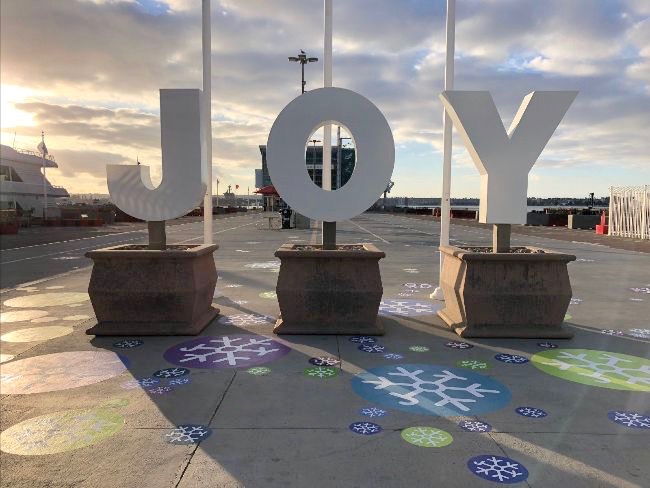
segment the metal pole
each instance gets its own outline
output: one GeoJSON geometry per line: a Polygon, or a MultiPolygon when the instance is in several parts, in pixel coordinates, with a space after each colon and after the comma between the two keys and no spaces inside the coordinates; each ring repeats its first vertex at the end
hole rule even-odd
{"type": "Polygon", "coordinates": [[[212,190],[212,137],[211,114],[211,0],[202,0],[202,43],[203,65],[203,107],[205,123],[206,153],[206,170],[207,184],[206,193],[204,197],[204,244],[212,244],[213,240],[213,213],[212,190]]]}
{"type": "MultiPolygon", "coordinates": [[[[324,0],[324,65],[323,77],[324,87],[332,87],[332,48],[333,26],[333,0],[324,0]]],[[[331,177],[332,163],[331,124],[325,124],[324,128],[323,151],[322,174],[322,188],[326,191],[331,191],[332,182],[331,177]]],[[[336,222],[323,222],[322,241],[323,249],[336,249],[336,222]]]]}
{"type": "Polygon", "coordinates": [[[341,126],[338,126],[337,133],[337,167],[336,184],[335,188],[338,189],[341,187],[342,178],[341,180],[342,160],[342,147],[341,130],[341,126]]]}
{"type": "Polygon", "coordinates": [[[301,93],[304,94],[305,92],[305,68],[306,60],[301,60],[301,70],[302,74],[301,81],[302,81],[301,86],[301,93]]]}
{"type": "MultiPolygon", "coordinates": [[[[452,155],[452,124],[449,116],[443,108],[443,183],[442,188],[441,211],[440,246],[449,246],[450,214],[451,159],[452,155]]],[[[455,0],[447,0],[446,35],[446,58],[445,67],[444,90],[453,90],[454,72],[455,28],[455,0]]],[[[439,264],[440,268],[439,285],[429,297],[439,300],[444,300],[444,296],[440,285],[441,283],[444,254],[441,251],[439,264]]]]}
{"type": "MultiPolygon", "coordinates": [[[[46,170],[45,153],[45,149],[41,151],[42,158],[43,174],[43,195],[44,199],[43,216],[44,221],[47,220],[47,203],[48,205],[47,196],[46,170]]],[[[44,138],[44,132],[42,132],[42,139],[43,147],[45,148],[44,138]]]]}

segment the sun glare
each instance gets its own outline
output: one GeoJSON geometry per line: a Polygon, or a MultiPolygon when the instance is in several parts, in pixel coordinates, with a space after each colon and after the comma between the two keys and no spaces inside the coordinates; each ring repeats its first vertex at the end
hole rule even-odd
{"type": "Polygon", "coordinates": [[[0,128],[5,129],[21,126],[35,126],[32,114],[16,109],[15,104],[23,102],[34,96],[36,92],[32,90],[18,86],[12,85],[6,85],[0,85],[0,128]]]}

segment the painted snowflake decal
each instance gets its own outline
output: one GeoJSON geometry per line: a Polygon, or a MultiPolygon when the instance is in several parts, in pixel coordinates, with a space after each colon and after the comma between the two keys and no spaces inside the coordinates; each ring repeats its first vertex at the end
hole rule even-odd
{"type": "Polygon", "coordinates": [[[644,328],[634,328],[630,330],[628,334],[633,337],[646,339],[650,338],[650,329],[644,328]]]}
{"type": "Polygon", "coordinates": [[[603,351],[580,349],[559,349],[543,351],[532,356],[533,365],[547,373],[567,380],[589,385],[621,390],[650,391],[650,361],[644,358],[628,355],[603,351]]]}
{"type": "Polygon", "coordinates": [[[113,347],[122,349],[126,349],[138,347],[144,344],[144,341],[137,339],[127,339],[129,340],[124,340],[117,342],[113,344],[113,347]]]}
{"type": "Polygon", "coordinates": [[[506,363],[517,364],[523,364],[528,362],[529,360],[522,356],[510,354],[501,353],[494,356],[496,360],[506,363]]]}
{"type": "Polygon", "coordinates": [[[306,368],[304,372],[305,376],[316,377],[322,379],[332,378],[338,376],[339,372],[338,368],[319,366],[315,366],[317,367],[306,368]]]}
{"type": "Polygon", "coordinates": [[[190,377],[182,377],[178,378],[174,378],[169,380],[168,383],[169,386],[179,386],[186,385],[191,383],[191,381],[190,377]]]}
{"type": "Polygon", "coordinates": [[[627,411],[610,411],[608,414],[608,418],[614,422],[629,427],[633,428],[650,429],[650,416],[644,415],[637,412],[627,411]]]}
{"type": "Polygon", "coordinates": [[[468,343],[464,342],[454,341],[450,341],[445,344],[446,347],[457,349],[466,349],[473,348],[474,346],[468,343]]]}
{"type": "Polygon", "coordinates": [[[370,336],[354,336],[349,338],[349,341],[354,343],[365,344],[373,344],[377,341],[374,337],[370,336]]]}
{"type": "Polygon", "coordinates": [[[511,484],[526,480],[528,477],[528,471],[523,465],[510,458],[494,455],[481,455],[469,459],[467,465],[471,472],[480,477],[486,480],[507,484],[511,484]]]}
{"type": "Polygon", "coordinates": [[[396,353],[388,353],[383,355],[385,359],[394,360],[399,360],[404,358],[404,356],[400,354],[396,353]]]}
{"type": "Polygon", "coordinates": [[[612,336],[623,336],[624,334],[624,332],[620,330],[610,329],[605,329],[601,331],[602,334],[612,336]]]}
{"type": "Polygon", "coordinates": [[[322,356],[309,359],[309,363],[318,366],[335,366],[341,363],[338,358],[326,356],[322,356]]]}
{"type": "Polygon", "coordinates": [[[396,299],[385,299],[380,302],[379,314],[386,315],[409,316],[431,315],[441,308],[441,305],[437,303],[408,299],[394,300],[396,299]]]}
{"type": "Polygon", "coordinates": [[[433,288],[433,285],[429,283],[403,283],[402,286],[408,289],[429,289],[433,288]]]}
{"type": "Polygon", "coordinates": [[[192,424],[185,424],[178,426],[165,435],[168,443],[173,444],[180,445],[195,444],[205,439],[211,435],[212,431],[207,426],[192,424]]]}
{"type": "Polygon", "coordinates": [[[419,272],[419,270],[415,268],[404,268],[404,271],[411,274],[418,274],[419,272]]]}
{"type": "Polygon", "coordinates": [[[578,258],[574,261],[579,262],[589,263],[594,262],[594,260],[593,259],[583,258],[578,258]]]}
{"type": "Polygon", "coordinates": [[[159,387],[148,388],[147,391],[152,394],[157,395],[163,395],[170,392],[174,390],[174,388],[170,386],[157,386],[159,387]]]}
{"type": "Polygon", "coordinates": [[[149,378],[134,379],[128,380],[130,381],[125,382],[120,385],[123,389],[129,390],[139,388],[147,388],[152,387],[160,382],[160,380],[156,378],[152,378],[148,377],[149,378]]]}
{"type": "Polygon", "coordinates": [[[360,350],[367,353],[381,353],[385,351],[385,346],[377,344],[363,344],[358,347],[359,351],[360,350]]]}
{"type": "Polygon", "coordinates": [[[475,360],[461,360],[456,363],[457,366],[473,370],[484,370],[489,368],[489,364],[487,362],[475,360]]]}
{"type": "Polygon", "coordinates": [[[581,303],[582,301],[582,299],[576,298],[571,298],[570,301],[570,305],[577,305],[581,303]]]}
{"type": "Polygon", "coordinates": [[[471,432],[489,432],[492,430],[492,426],[486,422],[476,421],[464,420],[457,425],[464,430],[471,432]]]}
{"type": "Polygon", "coordinates": [[[401,436],[405,441],[420,447],[443,447],[450,444],[453,440],[453,438],[448,432],[435,428],[423,426],[417,426],[408,428],[402,431],[401,436]]]}
{"type": "Polygon", "coordinates": [[[159,378],[174,378],[188,375],[190,372],[190,370],[185,368],[166,368],[156,371],[153,375],[154,377],[159,378]]]}
{"type": "Polygon", "coordinates": [[[227,335],[216,337],[200,337],[173,347],[167,350],[164,356],[167,361],[175,364],[197,368],[222,368],[246,366],[255,366],[278,358],[290,352],[290,348],[281,343],[266,337],[253,335],[227,335]]]}
{"type": "Polygon", "coordinates": [[[244,285],[238,284],[233,283],[233,284],[226,285],[225,288],[239,288],[243,286],[244,285]]]}
{"type": "Polygon", "coordinates": [[[369,422],[355,422],[349,425],[349,429],[353,432],[363,435],[371,435],[376,434],[382,431],[382,427],[377,424],[369,422]]]}
{"type": "Polygon", "coordinates": [[[372,418],[377,417],[381,417],[386,416],[388,412],[385,410],[374,407],[367,407],[360,409],[359,412],[362,415],[367,416],[372,418]]]}
{"type": "Polygon", "coordinates": [[[412,292],[401,292],[397,294],[400,297],[406,297],[404,298],[410,297],[412,296],[412,292]]]}
{"type": "Polygon", "coordinates": [[[538,346],[544,348],[549,349],[553,349],[558,348],[558,345],[553,343],[547,342],[543,342],[541,343],[537,343],[538,346]]]}
{"type": "Polygon", "coordinates": [[[534,407],[519,407],[514,410],[520,415],[531,418],[542,418],[548,416],[547,412],[541,409],[534,407]]]}
{"type": "Polygon", "coordinates": [[[416,364],[412,365],[386,366],[371,369],[366,373],[359,374],[353,380],[353,389],[367,400],[394,408],[413,412],[446,416],[471,413],[483,413],[497,409],[506,404],[510,399],[510,394],[506,387],[492,379],[472,372],[432,365],[416,364]]]}
{"type": "Polygon", "coordinates": [[[629,289],[632,291],[636,293],[650,294],[650,287],[634,287],[629,289]]]}
{"type": "Polygon", "coordinates": [[[429,351],[429,348],[425,346],[415,345],[409,347],[409,350],[415,352],[425,352],[429,351]]]}
{"type": "Polygon", "coordinates": [[[246,372],[252,375],[257,376],[269,374],[271,372],[271,368],[265,367],[253,367],[248,369],[247,368],[246,372]]]}
{"type": "Polygon", "coordinates": [[[279,269],[281,264],[280,261],[270,261],[266,262],[250,263],[245,265],[246,268],[257,269],[279,269]]]}
{"type": "Polygon", "coordinates": [[[219,324],[224,325],[232,325],[238,327],[253,325],[268,325],[275,322],[274,318],[266,315],[251,313],[253,314],[240,314],[229,316],[222,316],[218,321],[219,324]]]}

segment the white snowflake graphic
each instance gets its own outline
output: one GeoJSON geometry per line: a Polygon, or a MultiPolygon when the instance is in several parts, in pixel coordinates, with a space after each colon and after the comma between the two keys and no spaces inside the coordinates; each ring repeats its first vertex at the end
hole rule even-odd
{"type": "Polygon", "coordinates": [[[324,356],[312,358],[308,361],[312,364],[318,366],[335,366],[340,364],[340,360],[334,357],[324,356]]]}
{"type": "Polygon", "coordinates": [[[226,285],[225,288],[238,288],[244,286],[240,284],[236,284],[234,283],[232,284],[226,285]]]}
{"type": "Polygon", "coordinates": [[[407,316],[415,314],[433,314],[437,309],[434,304],[412,300],[383,300],[380,302],[379,313],[402,315],[407,316]]]}
{"type": "Polygon", "coordinates": [[[650,294],[650,287],[632,287],[634,288],[630,288],[630,290],[636,293],[639,293],[650,294]]]}
{"type": "Polygon", "coordinates": [[[593,259],[583,258],[578,258],[577,257],[576,262],[581,262],[590,263],[595,261],[593,259]]]}
{"type": "Polygon", "coordinates": [[[576,298],[571,298],[570,301],[570,305],[577,305],[581,303],[582,301],[582,299],[576,298]]]}
{"type": "Polygon", "coordinates": [[[401,285],[409,289],[429,289],[433,288],[433,285],[429,283],[404,283],[401,285]]]}
{"type": "Polygon", "coordinates": [[[160,380],[156,378],[143,378],[139,379],[133,379],[128,381],[121,384],[121,387],[128,390],[139,388],[148,388],[152,387],[160,382],[160,380]]]}
{"type": "Polygon", "coordinates": [[[449,434],[439,429],[427,427],[413,427],[404,432],[403,435],[404,439],[413,444],[423,447],[439,447],[449,441],[449,434]]]}
{"type": "Polygon", "coordinates": [[[609,417],[614,422],[624,425],[628,427],[638,428],[642,428],[646,429],[650,428],[650,416],[646,416],[635,412],[631,412],[613,411],[615,412],[610,412],[609,417]]]}
{"type": "Polygon", "coordinates": [[[461,387],[455,386],[448,386],[447,383],[453,380],[468,381],[465,377],[458,376],[447,370],[443,370],[441,374],[432,374],[436,381],[423,380],[419,377],[424,371],[420,369],[410,371],[404,367],[396,366],[396,372],[388,373],[388,376],[404,378],[405,382],[395,382],[383,376],[378,376],[376,380],[364,380],[363,383],[374,384],[376,390],[380,390],[395,386],[404,387],[398,392],[389,392],[390,395],[401,399],[400,405],[419,405],[419,395],[424,392],[436,394],[440,399],[434,406],[444,406],[450,404],[464,412],[470,409],[464,404],[477,402],[474,398],[457,398],[452,396],[454,391],[462,391],[470,394],[476,398],[484,398],[484,393],[500,394],[499,390],[482,389],[480,383],[474,383],[468,386],[461,387]],[[407,394],[401,392],[409,390],[407,394]]]}
{"type": "Polygon", "coordinates": [[[365,344],[372,344],[376,342],[375,338],[371,336],[354,336],[349,338],[349,341],[354,343],[365,344]]]}
{"type": "Polygon", "coordinates": [[[416,345],[408,347],[410,348],[408,349],[415,352],[425,352],[429,351],[429,348],[425,346],[416,345]]]}
{"type": "Polygon", "coordinates": [[[238,343],[244,338],[223,336],[222,338],[209,340],[209,344],[202,343],[192,347],[183,347],[178,350],[188,353],[178,362],[185,362],[197,360],[201,363],[208,362],[208,358],[212,359],[212,363],[217,363],[226,362],[231,366],[236,366],[238,361],[247,361],[251,359],[249,356],[241,355],[236,355],[243,352],[255,354],[257,358],[272,353],[277,352],[281,349],[276,348],[270,349],[266,347],[271,345],[273,341],[268,338],[248,338],[246,343],[238,343]],[[216,355],[216,359],[211,357],[216,355]],[[221,345],[212,345],[212,343],[217,344],[221,345]]]}
{"type": "Polygon", "coordinates": [[[517,413],[523,416],[533,418],[542,418],[547,416],[547,413],[543,410],[538,408],[532,407],[520,407],[516,409],[517,413]]]}
{"type": "Polygon", "coordinates": [[[497,354],[494,358],[502,362],[508,363],[521,364],[528,362],[528,359],[522,356],[509,354],[497,354]]]}
{"type": "Polygon", "coordinates": [[[377,417],[381,417],[386,416],[388,412],[385,410],[374,407],[368,407],[360,409],[361,414],[372,418],[377,417]]]}
{"type": "Polygon", "coordinates": [[[467,368],[473,370],[483,370],[488,368],[488,364],[486,362],[475,360],[463,360],[458,362],[457,361],[457,365],[461,367],[467,368]]]}
{"type": "Polygon", "coordinates": [[[182,376],[189,374],[189,370],[184,368],[165,368],[154,373],[154,376],[158,378],[174,378],[182,376]]]}
{"type": "Polygon", "coordinates": [[[244,305],[248,303],[248,301],[246,300],[236,300],[232,303],[234,303],[238,305],[244,305]]]}
{"type": "Polygon", "coordinates": [[[257,376],[260,375],[265,375],[271,372],[271,369],[267,367],[253,367],[246,370],[249,374],[257,376]]]}
{"type": "Polygon", "coordinates": [[[404,356],[400,354],[394,353],[388,353],[384,355],[385,360],[386,359],[393,360],[399,360],[404,358],[404,356]]]}
{"type": "Polygon", "coordinates": [[[509,459],[495,456],[489,456],[483,458],[478,461],[472,461],[472,471],[476,474],[478,474],[487,479],[494,480],[501,482],[509,482],[518,477],[525,479],[526,471],[523,470],[521,465],[509,459]]]}
{"type": "Polygon", "coordinates": [[[418,274],[419,272],[419,270],[414,268],[405,268],[404,271],[411,274],[418,274]]]}
{"type": "Polygon", "coordinates": [[[637,368],[629,368],[624,364],[632,361],[603,352],[597,355],[585,353],[572,353],[568,351],[560,351],[556,358],[544,360],[543,364],[557,368],[562,371],[571,370],[573,373],[590,378],[599,383],[608,384],[614,381],[620,381],[620,379],[612,379],[611,375],[625,378],[625,382],[630,385],[650,385],[650,366],[646,365],[642,365],[637,368]]]}
{"type": "Polygon", "coordinates": [[[634,337],[641,338],[650,338],[650,329],[644,328],[632,328],[634,329],[630,329],[629,334],[630,335],[634,337]]]}
{"type": "Polygon", "coordinates": [[[385,346],[377,344],[363,344],[358,347],[359,351],[360,350],[367,353],[380,353],[385,351],[385,346]]]}
{"type": "Polygon", "coordinates": [[[412,293],[406,292],[405,292],[398,293],[398,296],[401,297],[411,297],[412,295],[412,293]]]}
{"type": "Polygon", "coordinates": [[[171,392],[174,388],[170,386],[157,386],[159,387],[148,388],[147,391],[152,394],[157,395],[162,395],[171,392]]]}
{"type": "Polygon", "coordinates": [[[369,435],[378,433],[382,430],[380,426],[376,424],[369,422],[356,422],[352,424],[349,427],[353,432],[365,435],[369,435]]]}
{"type": "Polygon", "coordinates": [[[209,436],[211,432],[209,428],[199,425],[181,425],[164,435],[167,437],[167,441],[172,444],[194,444],[209,436]]]}
{"type": "Polygon", "coordinates": [[[459,426],[463,429],[472,432],[488,432],[491,430],[491,426],[486,423],[478,421],[472,421],[467,420],[459,422],[459,426]]]}
{"type": "Polygon", "coordinates": [[[269,316],[260,314],[256,314],[240,314],[229,316],[222,316],[217,322],[223,325],[232,325],[238,327],[246,326],[251,325],[267,325],[274,322],[273,318],[269,316]]]}
{"type": "Polygon", "coordinates": [[[538,343],[538,346],[541,347],[548,349],[554,349],[558,347],[558,345],[553,343],[547,342],[541,342],[543,343],[538,343]]]}
{"type": "Polygon", "coordinates": [[[446,347],[457,349],[466,349],[473,348],[473,345],[470,344],[465,342],[450,341],[445,344],[446,347]]]}
{"type": "Polygon", "coordinates": [[[280,261],[267,261],[269,262],[250,263],[245,265],[245,267],[255,269],[279,269],[281,264],[280,261]]]}
{"type": "Polygon", "coordinates": [[[134,339],[136,340],[124,340],[113,344],[114,347],[119,348],[125,348],[125,349],[137,347],[142,345],[145,343],[141,340],[140,340],[134,339]]]}
{"type": "Polygon", "coordinates": [[[605,335],[616,336],[623,336],[624,334],[624,332],[619,330],[611,329],[606,329],[601,331],[601,333],[605,335]]]}
{"type": "Polygon", "coordinates": [[[176,378],[169,380],[168,385],[171,386],[178,386],[185,385],[191,383],[191,379],[188,377],[183,377],[179,378],[176,378]]]}
{"type": "Polygon", "coordinates": [[[311,377],[317,377],[322,379],[325,378],[330,378],[334,377],[338,375],[338,369],[330,367],[317,366],[315,367],[305,369],[304,374],[311,377]]]}

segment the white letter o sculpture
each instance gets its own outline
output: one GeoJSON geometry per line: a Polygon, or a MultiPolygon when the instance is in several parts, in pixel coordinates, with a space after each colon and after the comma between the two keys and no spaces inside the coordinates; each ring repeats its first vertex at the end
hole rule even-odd
{"type": "Polygon", "coordinates": [[[267,166],[273,184],[284,201],[298,212],[312,219],[333,222],[352,218],[364,212],[377,200],[388,184],[394,167],[395,148],[391,130],[384,116],[372,102],[355,92],[346,89],[329,87],[310,91],[291,101],[280,113],[272,126],[267,145],[267,166]],[[349,181],[337,191],[326,191],[315,185],[309,176],[305,162],[306,141],[315,130],[328,122],[339,122],[350,131],[354,139],[357,156],[354,171],[349,181]]]}

